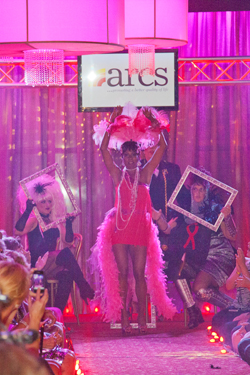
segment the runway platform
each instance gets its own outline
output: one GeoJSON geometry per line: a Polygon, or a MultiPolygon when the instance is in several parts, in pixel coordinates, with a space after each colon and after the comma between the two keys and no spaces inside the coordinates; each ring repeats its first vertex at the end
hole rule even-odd
{"type": "Polygon", "coordinates": [[[206,314],[204,322],[195,329],[191,330],[185,327],[183,313],[176,315],[173,321],[157,321],[157,328],[149,329],[147,334],[142,335],[135,329],[132,335],[124,337],[120,329],[111,329],[109,324],[102,322],[101,315],[91,314],[80,315],[80,325],[78,325],[74,316],[64,318],[69,336],[72,340],[76,355],[80,362],[80,367],[84,375],[163,375],[167,374],[176,375],[198,375],[202,374],[241,375],[250,374],[250,367],[235,354],[229,351],[225,354],[221,354],[222,344],[218,343],[210,343],[206,328],[211,322],[212,314],[206,314]]]}

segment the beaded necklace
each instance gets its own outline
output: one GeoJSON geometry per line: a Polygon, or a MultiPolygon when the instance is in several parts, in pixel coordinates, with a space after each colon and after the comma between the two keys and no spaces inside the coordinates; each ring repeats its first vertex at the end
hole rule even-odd
{"type": "Polygon", "coordinates": [[[134,212],[136,206],[138,189],[139,173],[139,168],[134,168],[136,169],[135,178],[133,184],[131,182],[126,167],[123,169],[121,181],[118,187],[118,202],[117,209],[116,222],[116,226],[117,230],[125,230],[134,212]],[[129,205],[131,212],[128,218],[124,219],[122,215],[122,204],[120,190],[123,181],[124,179],[128,188],[131,192],[131,197],[129,205]],[[119,228],[118,225],[118,214],[123,222],[126,223],[124,228],[119,228]],[[124,177],[127,173],[128,178],[124,177]]]}

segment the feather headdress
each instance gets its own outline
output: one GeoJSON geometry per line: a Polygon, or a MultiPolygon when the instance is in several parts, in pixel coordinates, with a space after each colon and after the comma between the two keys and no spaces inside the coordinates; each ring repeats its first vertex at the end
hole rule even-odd
{"type": "Polygon", "coordinates": [[[110,134],[109,149],[116,149],[120,150],[121,146],[124,142],[132,140],[138,143],[142,149],[153,146],[158,143],[161,130],[166,129],[169,133],[170,129],[169,121],[167,115],[164,111],[158,111],[154,108],[150,107],[143,107],[139,110],[131,103],[127,103],[123,108],[122,114],[115,119],[114,123],[110,123],[103,119],[99,124],[94,126],[94,133],[93,138],[96,144],[100,146],[106,129],[110,134]],[[150,111],[151,115],[151,119],[147,118],[144,113],[146,111],[150,111]]]}

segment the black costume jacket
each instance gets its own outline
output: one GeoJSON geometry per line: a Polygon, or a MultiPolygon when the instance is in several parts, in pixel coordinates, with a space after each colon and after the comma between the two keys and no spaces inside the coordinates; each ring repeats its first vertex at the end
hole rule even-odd
{"type": "MultiPolygon", "coordinates": [[[[159,171],[158,176],[153,174],[150,186],[150,194],[152,202],[153,207],[157,210],[161,209],[163,214],[166,215],[165,207],[181,177],[181,173],[180,168],[177,164],[172,163],[162,160],[159,165],[158,169],[159,171]],[[166,201],[165,190],[167,193],[167,203],[166,201]],[[166,179],[166,185],[165,183],[164,174],[166,179]]],[[[178,217],[177,224],[177,229],[181,225],[184,220],[182,215],[169,207],[167,207],[167,222],[172,218],[178,217]]],[[[189,198],[189,193],[184,185],[178,195],[178,204],[182,206],[189,198]]],[[[167,235],[160,230],[159,231],[159,237],[165,257],[165,252],[168,247],[169,235],[167,235]]]]}

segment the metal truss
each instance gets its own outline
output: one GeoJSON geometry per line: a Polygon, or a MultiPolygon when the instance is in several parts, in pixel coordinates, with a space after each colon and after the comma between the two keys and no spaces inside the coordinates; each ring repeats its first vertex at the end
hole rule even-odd
{"type": "MultiPolygon", "coordinates": [[[[250,57],[222,57],[220,58],[182,58],[178,59],[178,81],[179,85],[192,85],[235,84],[243,83],[246,84],[250,83],[250,57]]],[[[25,86],[24,78],[25,76],[25,67],[23,59],[7,58],[0,58],[0,86],[25,86]]],[[[65,78],[65,83],[61,86],[77,86],[78,82],[78,71],[77,60],[64,60],[65,78]]]]}

